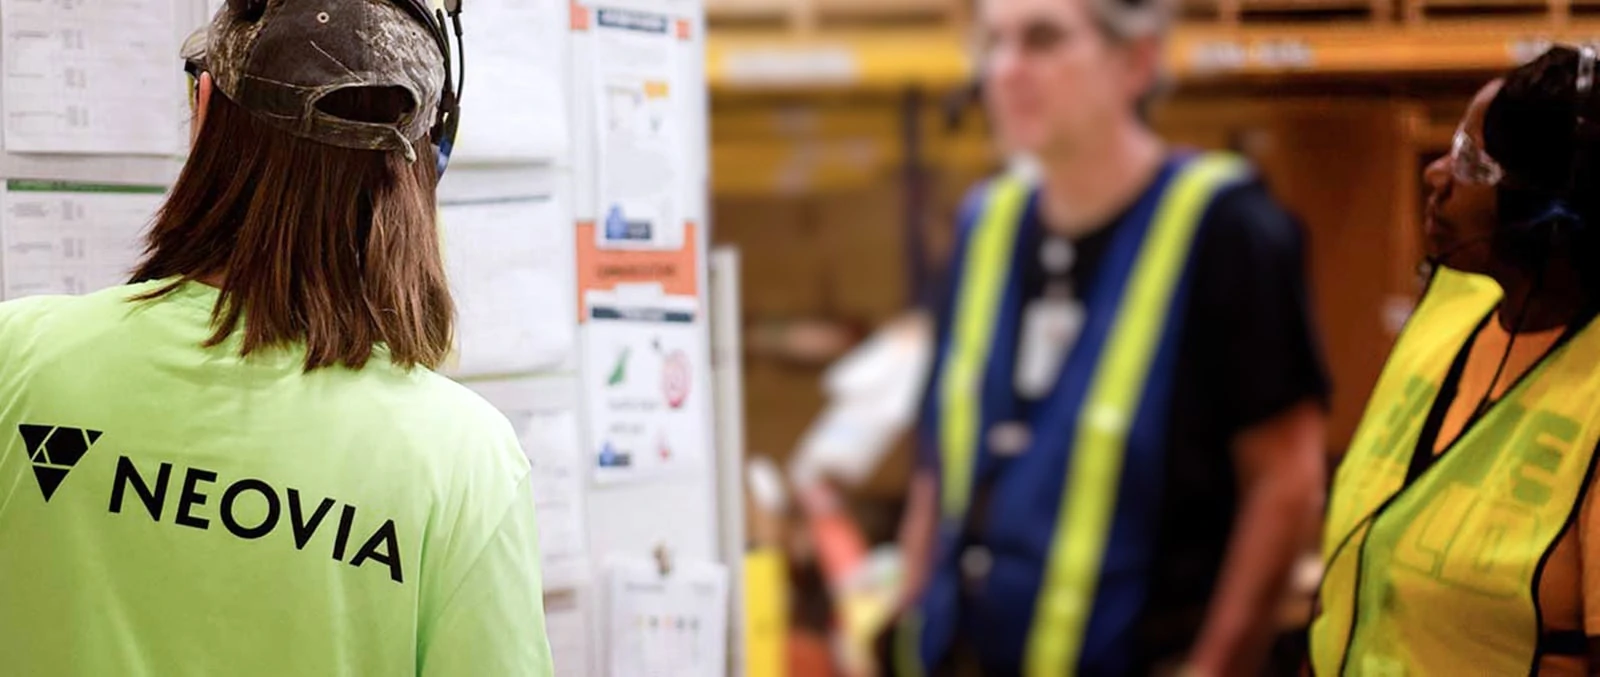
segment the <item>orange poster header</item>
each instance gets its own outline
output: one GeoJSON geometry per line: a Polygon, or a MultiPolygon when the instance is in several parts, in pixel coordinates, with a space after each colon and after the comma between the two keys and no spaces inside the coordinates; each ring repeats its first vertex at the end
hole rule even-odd
{"type": "Polygon", "coordinates": [[[596,241],[596,224],[592,221],[581,221],[577,223],[577,254],[578,308],[581,322],[585,316],[584,295],[591,290],[610,291],[620,284],[659,283],[665,294],[677,296],[698,296],[698,225],[691,221],[685,224],[682,246],[676,250],[621,250],[600,248],[596,241]]]}

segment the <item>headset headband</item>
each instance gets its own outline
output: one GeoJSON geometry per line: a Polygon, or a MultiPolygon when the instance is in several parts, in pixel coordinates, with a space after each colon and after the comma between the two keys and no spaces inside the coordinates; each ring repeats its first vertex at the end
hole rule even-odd
{"type": "Polygon", "coordinates": [[[1594,83],[1596,60],[1596,50],[1591,46],[1586,44],[1579,47],[1579,59],[1575,83],[1576,92],[1580,100],[1592,90],[1594,83]]]}
{"type": "Polygon", "coordinates": [[[430,140],[436,147],[438,159],[437,174],[442,176],[447,169],[459,126],[459,103],[465,77],[464,54],[460,16],[462,9],[462,0],[444,0],[444,10],[430,10],[425,0],[392,0],[428,30],[438,45],[444,61],[446,78],[439,109],[439,116],[430,134],[430,140]],[[456,39],[455,59],[460,73],[459,79],[452,74],[452,53],[446,24],[447,18],[453,28],[456,39]]]}
{"type": "Polygon", "coordinates": [[[1590,132],[1588,116],[1585,109],[1595,85],[1597,51],[1591,44],[1581,44],[1577,48],[1579,58],[1574,81],[1572,147],[1565,183],[1560,194],[1552,200],[1543,215],[1533,221],[1537,223],[1549,223],[1564,229],[1585,227],[1585,221],[1570,203],[1584,164],[1583,157],[1576,144],[1585,134],[1590,132]]]}

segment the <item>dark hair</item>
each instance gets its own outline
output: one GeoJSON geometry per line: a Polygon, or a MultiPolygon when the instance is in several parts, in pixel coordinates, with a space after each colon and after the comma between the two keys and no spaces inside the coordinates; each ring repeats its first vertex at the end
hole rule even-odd
{"type": "Polygon", "coordinates": [[[1582,276],[1591,300],[1600,300],[1600,200],[1600,97],[1594,89],[1580,99],[1576,84],[1580,53],[1572,47],[1555,46],[1533,61],[1511,71],[1484,113],[1484,150],[1502,166],[1506,175],[1497,190],[1501,227],[1497,243],[1515,264],[1537,265],[1562,249],[1582,276]]]}
{"type": "MultiPolygon", "coordinates": [[[[147,301],[168,295],[184,281],[221,280],[221,293],[213,314],[214,332],[205,345],[216,346],[242,327],[242,355],[268,348],[304,344],[306,371],[337,365],[359,369],[383,346],[391,362],[403,368],[439,366],[450,351],[454,310],[444,271],[436,219],[434,149],[423,139],[415,144],[417,159],[408,163],[401,153],[341,148],[301,139],[268,125],[217,91],[211,96],[204,123],[185,166],[147,236],[146,256],[132,277],[135,282],[177,277],[180,281],[144,296],[147,301]]],[[[339,101],[355,119],[386,119],[395,107],[413,104],[375,89],[339,101]]]]}

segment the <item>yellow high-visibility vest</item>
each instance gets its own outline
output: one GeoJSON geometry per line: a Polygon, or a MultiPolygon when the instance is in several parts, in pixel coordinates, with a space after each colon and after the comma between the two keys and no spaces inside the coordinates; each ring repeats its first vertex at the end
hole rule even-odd
{"type": "Polygon", "coordinates": [[[1327,571],[1319,593],[1320,611],[1311,632],[1311,663],[1317,675],[1527,675],[1535,666],[1541,633],[1536,584],[1543,563],[1579,507],[1592,472],[1596,445],[1600,440],[1600,331],[1591,326],[1576,333],[1525,376],[1407,487],[1407,470],[1429,412],[1460,349],[1502,298],[1498,284],[1484,277],[1441,268],[1392,353],[1334,482],[1323,545],[1327,571]]]}

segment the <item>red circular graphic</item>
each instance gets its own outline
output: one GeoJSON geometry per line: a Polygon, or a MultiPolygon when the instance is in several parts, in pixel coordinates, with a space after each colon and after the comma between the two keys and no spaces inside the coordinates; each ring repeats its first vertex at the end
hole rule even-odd
{"type": "Polygon", "coordinates": [[[682,350],[671,352],[664,360],[662,371],[662,383],[663,393],[670,407],[674,409],[681,408],[687,399],[690,391],[691,383],[691,372],[689,358],[682,350]]]}

